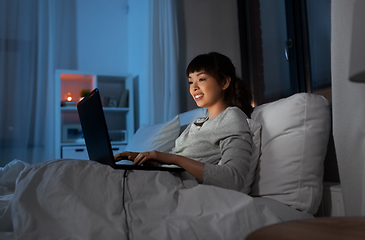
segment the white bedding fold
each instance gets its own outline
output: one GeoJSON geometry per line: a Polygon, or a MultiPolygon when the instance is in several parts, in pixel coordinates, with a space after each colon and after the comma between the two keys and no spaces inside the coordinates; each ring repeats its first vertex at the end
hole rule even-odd
{"type": "Polygon", "coordinates": [[[252,198],[242,193],[212,186],[201,185],[185,190],[178,175],[169,172],[149,171],[129,171],[126,178],[125,205],[126,213],[123,208],[123,170],[114,170],[108,166],[85,160],[57,160],[28,167],[20,173],[13,196],[8,206],[11,211],[11,220],[9,214],[0,216],[0,221],[8,222],[15,229],[11,237],[18,239],[79,239],[127,239],[126,233],[133,239],[207,239],[242,239],[250,232],[260,227],[281,221],[272,212],[262,205],[256,205],[252,198]]]}

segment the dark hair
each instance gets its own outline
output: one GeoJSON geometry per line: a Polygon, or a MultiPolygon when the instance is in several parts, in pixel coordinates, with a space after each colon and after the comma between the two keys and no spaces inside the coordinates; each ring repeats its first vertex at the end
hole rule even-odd
{"type": "Polygon", "coordinates": [[[229,76],[231,80],[229,87],[225,89],[224,95],[226,102],[229,106],[236,106],[239,108],[250,118],[253,110],[252,105],[251,107],[252,96],[246,84],[240,79],[236,75],[235,68],[233,64],[230,59],[226,56],[216,52],[211,52],[211,53],[199,55],[192,60],[188,66],[186,70],[186,74],[188,78],[190,73],[201,71],[204,71],[208,74],[213,77],[217,80],[219,84],[224,85],[229,76]]]}

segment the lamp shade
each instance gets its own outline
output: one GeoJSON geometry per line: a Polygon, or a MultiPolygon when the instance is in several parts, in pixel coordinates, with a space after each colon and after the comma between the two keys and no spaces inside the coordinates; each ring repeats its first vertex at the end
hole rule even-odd
{"type": "Polygon", "coordinates": [[[354,6],[353,22],[351,46],[350,64],[349,71],[349,77],[350,81],[357,82],[365,82],[365,23],[365,1],[361,0],[357,0],[354,6]]]}

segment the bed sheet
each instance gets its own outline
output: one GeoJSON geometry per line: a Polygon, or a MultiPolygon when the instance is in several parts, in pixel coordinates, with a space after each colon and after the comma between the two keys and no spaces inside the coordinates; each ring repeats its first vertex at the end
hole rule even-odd
{"type": "Polygon", "coordinates": [[[0,174],[0,184],[5,185],[2,197],[3,202],[0,208],[0,239],[68,239],[242,239],[251,232],[261,227],[279,222],[279,218],[264,205],[255,203],[251,197],[242,193],[212,186],[200,185],[186,189],[176,173],[153,171],[128,171],[125,176],[124,170],[115,170],[108,166],[91,161],[81,160],[57,160],[30,166],[24,165],[24,171],[19,167],[10,174],[0,174]],[[14,190],[5,186],[12,186],[13,176],[17,175],[16,185],[14,190]]]}
{"type": "Polygon", "coordinates": [[[302,212],[282,203],[272,199],[264,197],[254,197],[253,199],[256,205],[264,205],[270,209],[282,222],[297,220],[314,218],[314,216],[308,213],[302,212]]]}

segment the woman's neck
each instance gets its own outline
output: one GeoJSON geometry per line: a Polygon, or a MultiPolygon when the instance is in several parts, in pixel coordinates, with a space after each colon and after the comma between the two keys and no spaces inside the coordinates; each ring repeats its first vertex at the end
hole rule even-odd
{"type": "Polygon", "coordinates": [[[208,120],[211,120],[215,118],[223,112],[228,106],[227,104],[223,104],[223,105],[216,106],[209,108],[208,107],[208,112],[209,116],[208,120]]]}

